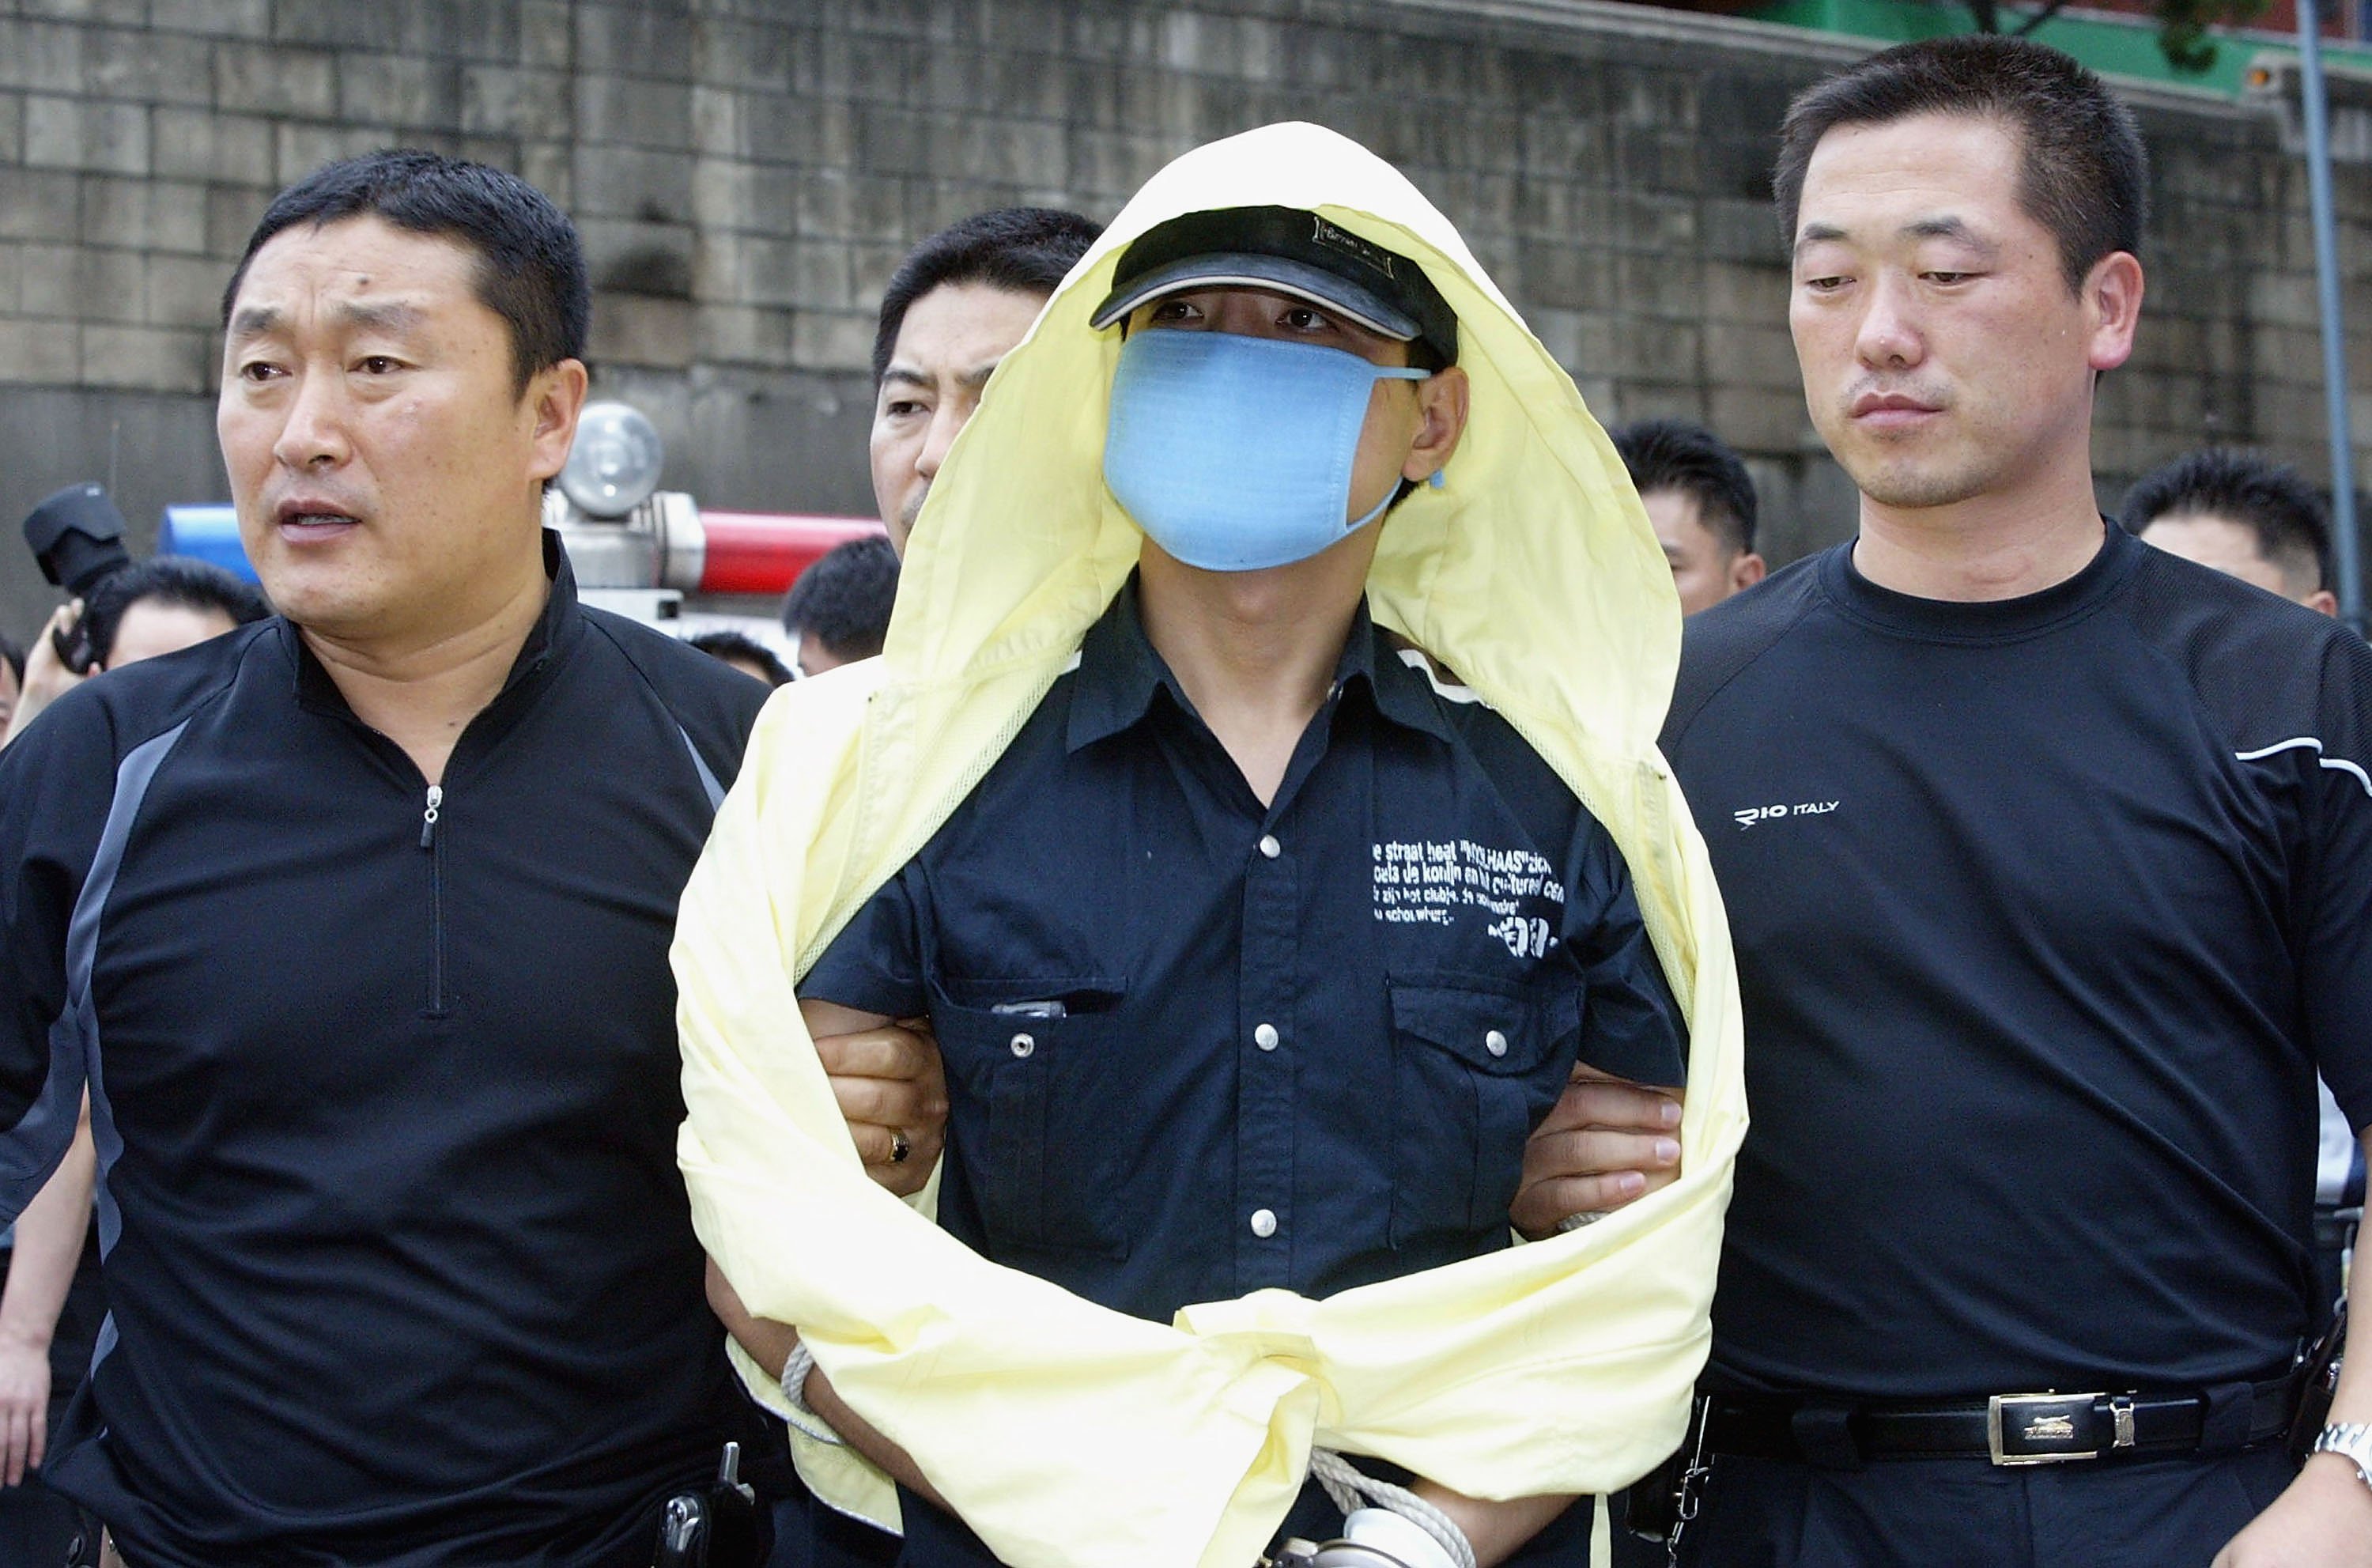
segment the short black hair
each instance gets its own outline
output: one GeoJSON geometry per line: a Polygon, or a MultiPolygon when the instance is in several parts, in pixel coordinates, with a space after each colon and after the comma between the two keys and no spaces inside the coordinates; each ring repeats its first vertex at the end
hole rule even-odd
{"type": "Polygon", "coordinates": [[[905,315],[916,300],[938,286],[977,283],[1018,293],[1049,296],[1102,233],[1102,226],[1078,213],[1060,209],[1016,207],[989,210],[965,218],[924,240],[901,261],[886,287],[880,308],[871,365],[877,387],[886,375],[905,315]]]}
{"type": "Polygon", "coordinates": [[[687,639],[691,646],[723,662],[741,661],[758,666],[766,672],[765,679],[771,686],[780,687],[794,679],[793,672],[773,650],[739,631],[725,628],[703,633],[687,639]]]}
{"type": "Polygon", "coordinates": [[[2325,508],[2318,493],[2294,470],[2257,455],[2224,449],[2205,449],[2177,459],[2145,474],[2127,493],[2120,514],[2123,525],[2136,536],[2158,520],[2212,515],[2253,529],[2260,555],[2301,594],[2328,589],[2333,578],[2332,546],[2325,508]]]}
{"type": "Polygon", "coordinates": [[[785,599],[781,619],[793,638],[813,634],[834,657],[846,661],[880,654],[895,603],[900,558],[885,535],[869,535],[837,545],[816,561],[796,580],[785,599]]]}
{"type": "Polygon", "coordinates": [[[1755,549],[1759,500],[1750,476],[1736,451],[1703,425],[1680,419],[1649,419],[1610,431],[1610,437],[1641,494],[1658,489],[1678,489],[1696,499],[1703,525],[1723,539],[1737,554],[1755,549]]]}
{"type": "Polygon", "coordinates": [[[202,611],[219,611],[239,625],[265,618],[272,610],[260,587],[212,563],[183,556],[160,556],[122,567],[94,586],[85,602],[84,619],[97,664],[109,664],[123,615],[135,604],[145,601],[202,611]]]}
{"type": "Polygon", "coordinates": [[[523,392],[535,374],[564,360],[585,357],[591,309],[590,286],[579,237],[571,220],[532,185],[501,169],[423,150],[390,149],[330,163],[279,193],[259,221],[223,295],[222,316],[227,330],[244,275],[258,250],[278,233],[302,223],[319,226],[370,215],[409,232],[457,241],[477,254],[477,297],[508,324],[512,345],[516,396],[523,392]]]}
{"type": "Polygon", "coordinates": [[[1994,34],[1925,40],[1886,50],[1822,80],[1796,97],[1783,122],[1773,185],[1785,244],[1794,246],[1805,175],[1816,146],[1828,132],[1840,126],[1885,124],[1932,113],[2000,121],[2015,131],[2020,143],[2019,204],[2055,238],[2068,287],[2077,291],[2098,261],[2117,251],[2138,252],[2147,214],[2148,160],[2134,117],[2096,74],[2060,51],[2023,39],[1994,34]]]}

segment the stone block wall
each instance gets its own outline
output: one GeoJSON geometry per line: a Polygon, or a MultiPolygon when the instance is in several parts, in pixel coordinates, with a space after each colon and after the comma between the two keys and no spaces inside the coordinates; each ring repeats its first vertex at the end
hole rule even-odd
{"type": "MultiPolygon", "coordinates": [[[[1449,215],[1605,420],[1670,412],[1707,419],[1752,456],[1774,558],[1787,559],[1850,529],[1851,493],[1808,428],[1785,325],[1785,275],[1766,192],[1773,134],[1788,95],[1862,46],[1800,31],[1587,0],[0,0],[0,512],[12,521],[50,488],[110,472],[136,530],[151,529],[161,504],[225,494],[211,430],[219,289],[273,191],[332,156],[392,144],[428,145],[517,169],[576,216],[594,268],[596,389],[645,406],[669,442],[669,480],[717,506],[866,513],[867,365],[878,292],[910,243],[986,205],[1038,202],[1107,216],[1167,158],[1201,141],[1281,117],[1325,122],[1395,159],[1449,215]]],[[[2326,471],[2305,177],[2273,109],[2135,88],[2157,166],[2148,309],[2135,365],[2106,379],[2097,455],[2107,499],[2148,463],[2210,439],[2265,446],[2319,476],[2326,471]]],[[[2339,178],[2357,384],[2372,382],[2372,169],[2350,163],[2339,178]]],[[[0,624],[21,635],[47,597],[17,547],[0,540],[0,624]]],[[[2372,447],[2372,394],[2357,396],[2356,440],[2372,447]]]]}

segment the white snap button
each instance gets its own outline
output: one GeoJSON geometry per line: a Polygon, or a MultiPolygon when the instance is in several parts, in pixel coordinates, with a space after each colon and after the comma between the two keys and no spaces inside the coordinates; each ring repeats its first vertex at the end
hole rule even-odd
{"type": "Polygon", "coordinates": [[[1258,845],[1260,852],[1264,857],[1273,860],[1281,854],[1281,843],[1273,835],[1262,835],[1258,845]]]}
{"type": "Polygon", "coordinates": [[[1486,1050],[1493,1057],[1503,1057],[1508,1050],[1508,1041],[1504,1033],[1496,1029],[1487,1031],[1484,1041],[1486,1050]]]}
{"type": "Polygon", "coordinates": [[[1255,1043],[1262,1051],[1273,1051],[1280,1043],[1280,1033],[1272,1024],[1262,1023],[1252,1031],[1255,1043]]]}
{"type": "Polygon", "coordinates": [[[1262,1208],[1254,1212],[1250,1219],[1250,1227],[1256,1237],[1264,1239],[1273,1237],[1277,1228],[1277,1218],[1271,1209],[1262,1208]]]}
{"type": "Polygon", "coordinates": [[[1010,1048],[1013,1055],[1017,1058],[1026,1058],[1031,1055],[1035,1048],[1035,1040],[1029,1033],[1017,1033],[1010,1041],[1010,1048]]]}

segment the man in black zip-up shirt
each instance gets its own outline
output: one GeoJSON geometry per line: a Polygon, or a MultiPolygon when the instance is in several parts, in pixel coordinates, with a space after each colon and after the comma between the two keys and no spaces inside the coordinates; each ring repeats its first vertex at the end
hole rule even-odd
{"type": "Polygon", "coordinates": [[[100,679],[62,700],[0,759],[0,1212],[15,1213],[63,1152],[87,1076],[99,1155],[101,1234],[113,1320],[45,1474],[105,1520],[131,1568],[224,1563],[648,1564],[662,1499],[712,1479],[724,1441],[762,1441],[726,1365],[673,1155],[680,1098],[667,952],[677,900],[765,692],[691,648],[578,604],[564,556],[538,523],[541,485],[564,460],[585,390],[583,264],[565,218],[512,177],[423,155],[387,154],[326,168],[275,202],[231,285],[220,429],[248,549],[284,617],[100,679]]]}

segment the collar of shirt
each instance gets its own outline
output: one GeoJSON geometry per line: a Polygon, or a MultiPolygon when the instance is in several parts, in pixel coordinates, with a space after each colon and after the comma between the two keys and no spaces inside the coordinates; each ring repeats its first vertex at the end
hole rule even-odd
{"type": "MultiPolygon", "coordinates": [[[[541,530],[544,566],[551,586],[543,607],[520,647],[490,711],[523,685],[543,669],[579,614],[578,597],[572,566],[556,529],[541,530]]],[[[283,618],[278,630],[295,665],[296,691],[299,706],[311,710],[352,717],[352,710],[340,689],[293,624],[283,618]]]]}
{"type": "MultiPolygon", "coordinates": [[[[1102,617],[1084,637],[1066,735],[1066,748],[1071,753],[1134,726],[1149,714],[1156,693],[1166,691],[1181,713],[1200,718],[1186,692],[1145,632],[1138,603],[1138,582],[1133,575],[1102,617]]],[[[1374,625],[1363,596],[1337,662],[1331,691],[1337,694],[1361,684],[1368,690],[1379,714],[1405,727],[1426,733],[1448,744],[1452,738],[1424,673],[1402,660],[1391,637],[1374,625]]]]}

